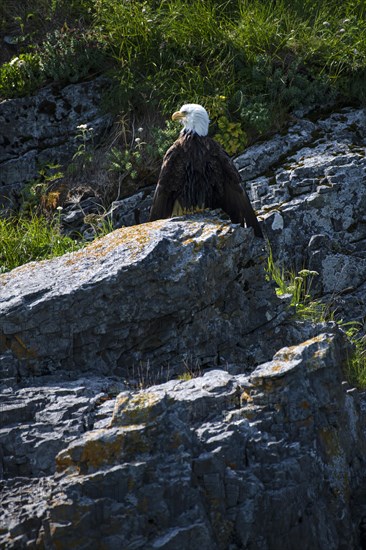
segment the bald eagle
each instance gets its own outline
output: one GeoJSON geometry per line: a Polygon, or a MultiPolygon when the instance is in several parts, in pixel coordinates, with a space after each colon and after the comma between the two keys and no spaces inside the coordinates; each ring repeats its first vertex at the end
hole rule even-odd
{"type": "Polygon", "coordinates": [[[207,111],[199,104],[187,104],[172,115],[172,120],[180,122],[184,125],[179,137],[165,154],[153,200],[150,215],[150,221],[177,216],[203,209],[221,209],[230,216],[231,222],[252,227],[256,236],[263,237],[262,231],[247,194],[240,184],[240,176],[230,157],[219,144],[208,136],[209,118],[207,111]]]}

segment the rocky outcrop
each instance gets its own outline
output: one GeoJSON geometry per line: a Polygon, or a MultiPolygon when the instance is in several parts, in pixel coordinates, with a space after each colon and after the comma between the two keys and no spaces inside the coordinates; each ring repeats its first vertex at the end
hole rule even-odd
{"type": "Polygon", "coordinates": [[[289,133],[249,149],[237,161],[242,176],[250,190],[254,206],[261,212],[275,259],[289,269],[297,271],[305,267],[317,271],[319,276],[312,287],[328,301],[332,301],[344,319],[362,318],[365,314],[363,303],[366,290],[366,220],[365,216],[366,198],[365,192],[366,176],[366,110],[356,110],[346,110],[315,122],[301,121],[292,127],[289,133]]]}
{"type": "MultiPolygon", "coordinates": [[[[332,302],[343,318],[348,320],[364,318],[363,297],[366,291],[366,220],[365,216],[366,150],[366,109],[345,109],[340,112],[314,120],[299,120],[290,127],[287,133],[276,135],[270,139],[249,148],[235,160],[245,186],[263,223],[274,259],[287,270],[299,271],[305,267],[318,272],[319,276],[313,282],[312,291],[332,302]]],[[[146,222],[152,199],[152,191],[147,189],[133,196],[115,203],[107,215],[117,227],[146,222]]]]}
{"type": "Polygon", "coordinates": [[[48,261],[28,264],[0,277],[0,344],[2,353],[10,350],[16,358],[19,376],[48,373],[61,369],[73,372],[91,370],[100,374],[115,374],[126,377],[140,369],[164,369],[172,375],[186,363],[191,365],[224,364],[239,360],[250,367],[271,356],[275,350],[262,335],[274,329],[287,314],[281,301],[276,297],[272,285],[265,281],[265,256],[263,240],[255,238],[252,232],[211,217],[200,217],[189,220],[173,219],[121,229],[96,241],[85,249],[48,261]]]}
{"type": "MultiPolygon", "coordinates": [[[[108,394],[108,385],[91,380],[91,388],[87,391],[85,381],[59,385],[46,384],[40,393],[40,400],[64,393],[69,409],[74,405],[74,418],[83,434],[73,431],[71,443],[64,438],[64,448],[56,456],[56,474],[46,463],[43,473],[35,469],[32,480],[18,477],[1,482],[1,519],[0,542],[7,548],[123,548],[127,550],[224,549],[237,550],[247,548],[282,550],[309,549],[315,550],[360,548],[360,527],[363,511],[359,498],[359,490],[365,483],[365,439],[357,393],[342,383],[348,345],[341,332],[334,328],[296,347],[281,349],[271,361],[261,365],[249,375],[232,375],[222,370],[214,370],[189,381],[175,380],[137,392],[126,389],[113,398],[108,394]],[[86,391],[92,394],[92,389],[100,392],[85,405],[86,391]]],[[[46,407],[31,418],[21,420],[14,409],[8,413],[7,422],[13,417],[35,435],[39,423],[52,425],[58,433],[69,419],[64,418],[59,427],[56,421],[59,400],[54,407],[46,407]]],[[[12,395],[13,404],[22,402],[21,390],[12,395]]],[[[6,426],[1,432],[11,434],[12,428],[6,426]]],[[[49,453],[58,453],[56,444],[49,453]]]]}
{"type": "MultiPolygon", "coordinates": [[[[50,261],[29,264],[0,277],[0,505],[0,546],[6,548],[165,550],[330,550],[366,549],[365,444],[365,407],[362,394],[346,383],[350,343],[335,323],[315,324],[292,320],[287,298],[279,299],[266,275],[267,245],[249,230],[225,222],[215,213],[135,225],[146,220],[152,190],[146,191],[114,204],[108,215],[116,225],[129,225],[79,251],[50,261]]],[[[365,111],[345,111],[322,119],[297,121],[288,132],[249,149],[236,161],[266,232],[274,259],[295,270],[308,267],[320,273],[314,281],[318,295],[335,300],[344,318],[363,318],[365,285],[365,111]]]]}
{"type": "Polygon", "coordinates": [[[95,145],[111,123],[111,117],[101,112],[101,95],[106,86],[106,79],[101,77],[95,80],[67,86],[63,88],[50,85],[42,89],[35,96],[0,101],[0,122],[2,130],[0,136],[0,206],[11,208],[16,205],[20,193],[25,184],[38,177],[40,168],[46,164],[69,163],[79,144],[77,137],[80,133],[78,126],[83,124],[92,129],[95,145]]]}
{"type": "Polygon", "coordinates": [[[107,378],[88,377],[87,379],[69,380],[64,374],[64,378],[44,377],[32,381],[28,379],[26,384],[21,387],[13,385],[13,389],[3,387],[1,398],[0,420],[1,478],[38,478],[55,473],[55,456],[67,444],[93,426],[97,417],[101,421],[103,412],[109,399],[125,387],[120,381],[107,378]]]}

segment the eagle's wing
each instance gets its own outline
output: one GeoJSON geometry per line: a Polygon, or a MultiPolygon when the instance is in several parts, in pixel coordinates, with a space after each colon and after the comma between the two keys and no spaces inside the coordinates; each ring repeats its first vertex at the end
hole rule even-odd
{"type": "Polygon", "coordinates": [[[220,178],[223,184],[220,190],[220,202],[219,206],[229,215],[232,223],[239,223],[244,226],[245,221],[246,226],[252,227],[256,236],[263,237],[262,231],[246,191],[241,185],[241,181],[239,173],[230,157],[220,145],[211,139],[211,150],[212,154],[215,159],[215,171],[220,173],[220,178]]]}
{"type": "Polygon", "coordinates": [[[179,172],[182,166],[181,157],[184,155],[179,138],[168,150],[164,156],[156,189],[155,190],[153,198],[153,202],[150,213],[150,221],[167,218],[171,217],[175,201],[178,195],[179,183],[181,180],[181,175],[179,172]]]}

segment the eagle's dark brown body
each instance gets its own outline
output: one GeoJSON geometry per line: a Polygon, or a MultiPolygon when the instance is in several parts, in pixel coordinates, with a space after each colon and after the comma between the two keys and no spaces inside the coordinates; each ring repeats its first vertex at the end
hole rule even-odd
{"type": "Polygon", "coordinates": [[[200,136],[194,132],[187,132],[182,134],[168,150],[164,157],[150,215],[150,221],[171,217],[175,211],[187,212],[197,209],[216,209],[220,208],[229,215],[232,222],[253,227],[256,236],[263,236],[261,229],[247,194],[241,187],[239,174],[230,158],[220,145],[208,136],[200,136]]]}

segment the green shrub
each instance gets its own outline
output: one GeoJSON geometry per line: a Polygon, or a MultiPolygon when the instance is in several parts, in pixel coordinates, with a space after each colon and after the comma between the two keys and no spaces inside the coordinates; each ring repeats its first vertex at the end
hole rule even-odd
{"type": "Polygon", "coordinates": [[[131,140],[130,132],[128,136],[124,134],[123,142],[118,146],[113,146],[108,153],[106,165],[108,170],[118,175],[120,182],[124,181],[125,185],[129,183],[138,181],[140,185],[147,185],[155,182],[160,170],[161,160],[166,151],[177,137],[179,132],[177,124],[169,120],[165,124],[163,128],[156,127],[138,128],[134,133],[131,140]]]}
{"type": "Polygon", "coordinates": [[[226,37],[228,19],[214,2],[203,2],[196,0],[188,5],[180,0],[168,0],[159,4],[143,2],[118,2],[114,0],[106,0],[98,3],[96,10],[96,24],[102,28],[104,33],[109,36],[112,52],[118,66],[117,85],[122,91],[117,109],[126,109],[130,103],[137,110],[141,109],[141,105],[161,106],[166,114],[185,101],[202,102],[204,98],[213,94],[219,84],[223,86],[223,94],[232,87],[235,80],[232,61],[232,49],[226,37]]]}
{"type": "Polygon", "coordinates": [[[101,71],[106,60],[105,50],[107,46],[100,36],[96,31],[76,29],[63,28],[47,35],[44,41],[38,49],[41,70],[45,79],[51,79],[57,82],[77,82],[93,74],[97,74],[101,71]]]}
{"type": "MultiPolygon", "coordinates": [[[[14,72],[7,66],[0,77],[1,94],[21,95],[48,79],[64,82],[75,82],[107,68],[106,55],[115,63],[112,74],[115,84],[109,105],[116,113],[134,111],[155,110],[166,115],[187,101],[204,103],[212,115],[217,97],[223,94],[227,99],[227,108],[221,119],[220,140],[226,142],[230,151],[236,151],[233,142],[242,147],[257,137],[279,128],[293,109],[306,106],[318,106],[335,97],[341,100],[365,101],[366,67],[366,33],[365,8],[362,2],[351,0],[345,2],[310,0],[280,0],[265,3],[261,0],[208,1],[165,0],[161,2],[106,0],[75,0],[70,3],[60,0],[48,4],[33,0],[23,12],[15,10],[23,36],[32,36],[34,22],[41,13],[48,26],[55,20],[55,27],[38,41],[36,61],[27,60],[27,66],[32,65],[34,75],[24,79],[19,68],[14,72]],[[67,25],[57,24],[63,15],[67,25]],[[230,130],[232,138],[223,137],[230,130]]],[[[8,11],[5,18],[12,19],[8,11]]]]}
{"type": "Polygon", "coordinates": [[[0,97],[9,98],[23,96],[33,93],[41,84],[43,80],[42,71],[40,65],[40,57],[36,54],[28,53],[26,54],[20,54],[19,57],[15,57],[8,63],[3,64],[0,68],[0,97]]]}

